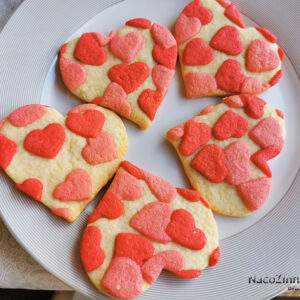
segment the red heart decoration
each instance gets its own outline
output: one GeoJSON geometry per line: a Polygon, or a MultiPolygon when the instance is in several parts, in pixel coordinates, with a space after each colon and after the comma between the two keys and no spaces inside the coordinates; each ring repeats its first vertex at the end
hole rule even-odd
{"type": "Polygon", "coordinates": [[[146,238],[142,236],[136,234],[128,233],[120,233],[116,236],[115,243],[115,250],[114,257],[127,257],[135,261],[138,265],[142,266],[144,262],[153,256],[154,252],[154,248],[151,242],[146,238]]]}
{"type": "Polygon", "coordinates": [[[243,201],[248,210],[253,211],[254,211],[260,208],[265,202],[269,195],[271,188],[271,179],[269,178],[259,178],[242,184],[237,187],[237,190],[243,201]]]}
{"type": "Polygon", "coordinates": [[[168,48],[166,48],[160,45],[155,45],[155,46],[152,53],[153,55],[153,57],[157,63],[165,66],[166,67],[170,69],[174,69],[176,65],[177,59],[177,47],[176,45],[172,47],[168,48]]]}
{"type": "Polygon", "coordinates": [[[210,140],[211,136],[211,129],[207,124],[203,123],[196,122],[193,120],[189,120],[185,125],[184,131],[184,135],[181,143],[179,147],[179,151],[180,151],[182,155],[188,156],[193,154],[199,147],[205,144],[210,140]]]}
{"type": "Polygon", "coordinates": [[[234,137],[235,138],[239,138],[243,136],[247,133],[248,129],[248,121],[245,119],[240,115],[230,110],[228,110],[220,117],[216,123],[213,128],[213,134],[215,138],[219,140],[223,140],[234,137]]]}
{"type": "Polygon", "coordinates": [[[171,221],[168,225],[166,229],[166,233],[171,237],[173,241],[183,246],[193,250],[199,250],[203,249],[206,244],[206,237],[204,233],[201,229],[196,228],[194,217],[191,213],[184,209],[178,209],[173,212],[171,217],[171,221]]]}
{"type": "Polygon", "coordinates": [[[211,11],[205,7],[201,5],[201,4],[200,0],[194,0],[193,2],[186,6],[184,10],[183,9],[183,14],[184,14],[188,17],[195,17],[199,19],[200,20],[202,25],[205,25],[211,22],[213,15],[211,11]]]}
{"type": "Polygon", "coordinates": [[[34,130],[29,133],[26,137],[24,141],[24,147],[27,151],[31,153],[48,159],[52,159],[56,157],[64,143],[65,138],[65,134],[63,126],[57,123],[52,123],[47,126],[41,130],[34,130]]]}
{"type": "Polygon", "coordinates": [[[5,135],[0,134],[0,167],[4,170],[6,170],[13,158],[17,151],[17,144],[13,141],[4,136],[5,135]]]}
{"type": "Polygon", "coordinates": [[[240,37],[239,32],[236,27],[232,26],[225,26],[218,30],[218,31],[211,40],[210,45],[213,49],[223,52],[229,55],[235,55],[233,56],[240,54],[243,50],[243,44],[241,41],[240,37]]]}
{"type": "Polygon", "coordinates": [[[21,191],[29,196],[33,199],[39,202],[41,201],[42,193],[43,189],[43,185],[41,181],[37,179],[33,178],[29,178],[31,179],[27,179],[23,182],[15,185],[21,191]]]}
{"type": "Polygon", "coordinates": [[[159,202],[153,202],[145,206],[138,212],[134,215],[130,221],[130,226],[147,237],[159,242],[163,243],[167,243],[171,241],[170,237],[166,234],[165,229],[170,221],[171,211],[170,205],[165,203],[159,202]]]}
{"type": "Polygon", "coordinates": [[[96,221],[100,218],[103,217],[109,219],[116,219],[123,215],[124,211],[124,206],[121,198],[110,190],[108,190],[100,201],[98,205],[90,216],[89,215],[88,222],[92,223],[96,221]]]}
{"type": "Polygon", "coordinates": [[[276,146],[270,146],[266,148],[258,151],[254,153],[251,157],[251,161],[267,175],[265,176],[272,177],[272,172],[270,168],[267,163],[267,161],[272,159],[276,157],[281,151],[281,149],[276,146]]]}
{"type": "Polygon", "coordinates": [[[138,102],[139,106],[144,113],[148,116],[150,120],[154,120],[157,111],[163,99],[163,94],[159,91],[154,91],[150,89],[145,89],[141,94],[138,99],[138,102]]]}
{"type": "Polygon", "coordinates": [[[62,201],[78,201],[89,200],[92,195],[92,180],[89,174],[85,170],[81,169],[76,169],[71,172],[67,175],[66,180],[58,185],[55,189],[53,193],[54,198],[58,199],[62,201]]]}
{"type": "Polygon", "coordinates": [[[108,73],[110,80],[117,83],[121,86],[122,86],[126,93],[128,94],[133,92],[141,86],[148,77],[149,75],[149,68],[146,63],[140,62],[134,62],[136,63],[128,64],[122,64],[116,65],[111,68],[108,73]]]}
{"type": "Polygon", "coordinates": [[[243,18],[240,12],[237,7],[233,4],[232,4],[228,6],[227,5],[224,15],[234,23],[240,27],[243,28],[245,27],[245,22],[244,24],[243,18]]]}
{"type": "Polygon", "coordinates": [[[264,108],[266,104],[266,102],[256,96],[247,94],[244,94],[240,95],[240,97],[243,102],[245,107],[245,111],[247,114],[249,116],[254,119],[260,119],[264,114],[264,108]]]}
{"type": "Polygon", "coordinates": [[[224,156],[222,148],[214,144],[210,144],[203,147],[203,148],[197,155],[191,163],[192,167],[213,183],[218,183],[223,182],[227,175],[227,170],[225,166],[224,160],[224,156]]]}
{"type": "Polygon", "coordinates": [[[83,110],[85,111],[76,112],[72,112],[68,113],[66,120],[66,126],[73,132],[81,136],[88,138],[95,138],[101,131],[103,127],[105,121],[105,117],[103,113],[99,111],[95,110],[83,110]]]}
{"type": "Polygon", "coordinates": [[[96,33],[90,32],[92,33],[86,33],[82,34],[79,40],[76,45],[76,47],[74,53],[75,58],[82,62],[83,63],[91,65],[98,66],[102,65],[106,60],[106,54],[104,50],[101,46],[98,40],[96,33]]]}
{"type": "Polygon", "coordinates": [[[105,255],[100,245],[102,236],[101,237],[101,232],[97,227],[93,226],[90,226],[85,229],[81,242],[80,249],[80,254],[81,258],[84,268],[87,272],[91,272],[98,268],[100,266],[101,266],[105,258],[105,255]]]}
{"type": "Polygon", "coordinates": [[[250,46],[248,48],[246,58],[246,66],[249,71],[254,72],[265,72],[273,70],[279,66],[280,60],[278,53],[273,50],[265,41],[260,40],[256,40],[251,42],[250,46]]]}
{"type": "Polygon", "coordinates": [[[199,38],[195,38],[189,42],[188,43],[184,51],[183,56],[183,63],[186,65],[194,66],[199,65],[206,65],[210,63],[214,58],[214,54],[212,49],[207,45],[203,39],[199,38]]]}
{"type": "Polygon", "coordinates": [[[245,80],[245,76],[242,74],[241,69],[240,63],[238,61],[231,59],[227,59],[221,66],[218,71],[216,75],[216,78],[217,84],[220,89],[230,93],[239,93],[245,80]]]}

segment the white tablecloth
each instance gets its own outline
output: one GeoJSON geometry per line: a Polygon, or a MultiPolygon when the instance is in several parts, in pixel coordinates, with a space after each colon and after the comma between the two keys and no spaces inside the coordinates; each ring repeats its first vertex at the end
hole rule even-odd
{"type": "MultiPolygon", "coordinates": [[[[37,263],[24,251],[10,234],[1,220],[0,221],[0,288],[14,288],[33,289],[66,290],[68,287],[46,271],[37,263]]],[[[0,32],[12,14],[17,8],[23,0],[0,0],[0,32]]]]}

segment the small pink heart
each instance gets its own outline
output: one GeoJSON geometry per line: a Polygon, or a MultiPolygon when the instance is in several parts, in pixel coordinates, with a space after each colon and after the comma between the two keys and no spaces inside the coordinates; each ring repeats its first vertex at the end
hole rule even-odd
{"type": "Polygon", "coordinates": [[[74,63],[70,60],[63,57],[62,57],[59,64],[63,80],[68,89],[72,90],[73,91],[85,82],[87,76],[86,71],[86,69],[82,66],[80,64],[74,63]]]}
{"type": "Polygon", "coordinates": [[[168,49],[176,45],[176,41],[172,34],[170,32],[166,27],[159,24],[154,24],[151,29],[151,33],[156,44],[168,49]]]}
{"type": "Polygon", "coordinates": [[[254,72],[265,72],[273,70],[278,67],[280,61],[278,53],[273,50],[268,44],[267,42],[260,40],[254,40],[250,45],[248,48],[246,58],[246,66],[249,71],[254,72]]]}
{"type": "Polygon", "coordinates": [[[175,34],[178,44],[180,44],[195,36],[200,31],[201,27],[201,23],[199,19],[195,17],[187,17],[186,15],[182,14],[181,14],[177,21],[176,25],[175,26],[175,34]]]}
{"type": "Polygon", "coordinates": [[[140,33],[136,32],[131,32],[123,36],[121,36],[115,35],[112,39],[110,43],[110,49],[113,54],[120,59],[125,63],[130,63],[134,61],[138,53],[142,48],[144,45],[144,39],[140,33]]]}
{"type": "Polygon", "coordinates": [[[114,141],[113,136],[107,132],[101,131],[95,138],[91,138],[87,139],[87,144],[82,151],[82,155],[83,157],[89,164],[93,165],[97,165],[102,163],[109,162],[117,158],[117,154],[116,147],[114,141]]]}
{"type": "Polygon", "coordinates": [[[158,90],[165,94],[172,80],[175,71],[165,67],[166,66],[158,65],[157,65],[153,68],[152,73],[152,78],[154,83],[158,90]]]}
{"type": "Polygon", "coordinates": [[[58,199],[62,201],[80,201],[89,200],[92,195],[92,183],[90,175],[86,171],[82,169],[76,169],[71,172],[67,175],[66,180],[58,185],[55,189],[53,193],[54,198],[58,199]]]}
{"type": "Polygon", "coordinates": [[[132,110],[129,101],[128,101],[126,92],[124,90],[119,84],[113,82],[108,85],[108,86],[105,91],[103,97],[98,97],[93,100],[92,103],[95,104],[108,108],[114,111],[120,115],[129,118],[131,114],[132,110]]]}

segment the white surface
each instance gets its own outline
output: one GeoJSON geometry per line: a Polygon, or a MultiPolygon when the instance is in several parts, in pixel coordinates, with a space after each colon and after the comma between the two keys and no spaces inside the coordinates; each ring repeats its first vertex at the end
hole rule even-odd
{"type": "MultiPolygon", "coordinates": [[[[274,208],[269,213],[263,212],[248,224],[241,224],[239,220],[218,221],[223,226],[222,235],[227,238],[222,241],[223,258],[218,268],[209,271],[200,279],[189,282],[177,280],[168,275],[162,276],[155,285],[140,299],[229,299],[257,299],[268,298],[283,290],[282,286],[247,285],[247,276],[253,275],[288,274],[295,275],[299,261],[298,233],[299,223],[298,197],[300,182],[298,178],[284,199],[278,205],[274,205],[286,191],[289,183],[293,180],[299,161],[298,149],[299,107],[296,96],[299,92],[299,82],[291,66],[286,61],[285,66],[287,80],[283,80],[280,86],[265,94],[264,98],[271,98],[286,110],[289,136],[285,153],[273,163],[276,175],[275,194],[270,203],[274,208]],[[290,169],[286,172],[285,165],[290,169]]],[[[8,101],[0,107],[2,116],[14,107],[35,101],[39,102],[45,77],[58,46],[80,26],[104,7],[109,1],[89,0],[85,1],[55,0],[43,3],[37,0],[30,0],[26,6],[16,14],[0,38],[0,63],[5,73],[0,78],[0,84],[4,87],[0,92],[0,98],[8,101]]],[[[68,225],[53,218],[43,209],[16,192],[6,179],[0,178],[0,186],[4,201],[0,203],[0,211],[6,222],[24,247],[45,267],[73,287],[95,298],[104,299],[95,293],[81,269],[78,257],[78,238],[85,223],[86,212],[76,224],[68,225]]],[[[162,142],[162,134],[179,121],[183,121],[206,104],[206,100],[190,102],[179,98],[180,92],[177,79],[167,97],[154,125],[160,124],[159,131],[151,135],[152,127],[147,133],[141,132],[127,124],[131,140],[131,148],[128,158],[142,166],[163,176],[178,185],[184,182],[179,163],[175,166],[177,159],[168,145],[162,142]],[[147,141],[147,147],[134,148],[134,144],[147,141]],[[163,149],[164,158],[157,155],[159,148],[163,149]],[[146,153],[144,161],[141,165],[142,153],[146,153]],[[156,166],[162,165],[166,167],[161,169],[156,166]]],[[[105,11],[101,16],[99,24],[106,24],[102,31],[110,30],[113,22],[121,23],[128,15],[134,18],[139,11],[144,16],[153,16],[155,21],[172,23],[177,15],[176,9],[184,6],[187,0],[151,0],[151,7],[146,0],[129,0],[105,11]],[[115,11],[110,20],[106,19],[110,9],[115,11]],[[162,12],[158,18],[157,12],[162,12]]],[[[48,102],[57,93],[65,93],[65,89],[56,86],[50,71],[41,102],[48,102]]],[[[65,99],[59,101],[57,106],[63,113],[72,102],[65,99]]],[[[253,2],[240,0],[250,11],[253,2]]],[[[268,7],[263,14],[267,17],[272,9],[268,7]]],[[[278,38],[289,36],[282,31],[278,38]]],[[[264,7],[259,0],[255,5],[264,7]]],[[[87,26],[93,26],[95,19],[87,26]]],[[[291,9],[291,15],[296,10],[291,9]]],[[[266,18],[260,18],[261,22],[266,18]]],[[[267,211],[272,207],[266,207],[267,211]]]]}

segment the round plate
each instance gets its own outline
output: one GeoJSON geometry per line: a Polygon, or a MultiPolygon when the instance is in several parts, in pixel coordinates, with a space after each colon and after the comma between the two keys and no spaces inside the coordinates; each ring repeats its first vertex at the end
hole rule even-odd
{"type": "MultiPolygon", "coordinates": [[[[284,290],[286,286],[279,284],[249,284],[249,277],[271,277],[279,274],[294,277],[300,269],[296,254],[300,239],[297,235],[300,224],[299,199],[295,196],[300,193],[299,158],[300,143],[299,134],[300,122],[299,79],[288,57],[284,63],[284,77],[278,86],[271,89],[262,96],[269,103],[283,110],[286,114],[287,128],[287,140],[284,153],[271,163],[274,175],[272,194],[267,204],[258,212],[246,218],[235,219],[217,216],[221,236],[222,260],[217,268],[205,271],[201,278],[191,281],[182,281],[166,273],[162,275],[153,287],[140,297],[140,299],[216,299],[253,298],[258,299],[269,298],[284,290]]],[[[58,0],[47,1],[27,0],[12,18],[0,36],[0,58],[1,72],[0,81],[1,117],[17,107],[29,103],[38,102],[52,106],[63,113],[80,102],[67,92],[56,73],[56,53],[61,43],[86,31],[99,31],[106,33],[119,28],[126,20],[136,17],[145,17],[168,26],[172,27],[180,11],[189,1],[185,0],[152,0],[150,6],[148,0],[105,1],[95,0],[82,1],[58,0]]],[[[76,223],[68,224],[52,216],[45,208],[37,205],[16,191],[11,183],[4,175],[0,177],[0,187],[2,198],[0,205],[0,212],[5,222],[13,234],[29,253],[48,270],[75,289],[95,299],[106,299],[92,287],[82,269],[79,257],[78,244],[87,216],[98,201],[99,197],[91,204],[76,223]]],[[[148,131],[141,131],[129,122],[125,121],[129,136],[130,147],[127,159],[141,167],[165,178],[178,186],[188,186],[180,164],[174,152],[163,138],[167,130],[193,116],[205,106],[212,103],[217,103],[218,99],[188,100],[184,99],[179,70],[153,125],[148,131]]],[[[246,18],[248,25],[256,24],[246,18]]]]}

